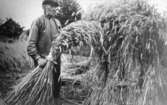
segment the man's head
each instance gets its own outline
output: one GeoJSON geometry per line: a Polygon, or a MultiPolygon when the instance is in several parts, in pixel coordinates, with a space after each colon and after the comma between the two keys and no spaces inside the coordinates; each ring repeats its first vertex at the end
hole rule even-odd
{"type": "Polygon", "coordinates": [[[60,12],[60,7],[58,1],[59,0],[44,0],[42,3],[43,8],[44,10],[44,14],[48,16],[52,16],[50,17],[54,16],[53,17],[59,14],[60,12]]]}

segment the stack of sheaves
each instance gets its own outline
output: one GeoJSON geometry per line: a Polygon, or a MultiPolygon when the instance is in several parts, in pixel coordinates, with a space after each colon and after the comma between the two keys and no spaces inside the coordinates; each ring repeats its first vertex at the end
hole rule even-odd
{"type": "Polygon", "coordinates": [[[108,105],[112,104],[121,105],[155,105],[159,104],[155,102],[157,97],[156,87],[159,87],[161,83],[161,78],[160,71],[158,68],[160,64],[160,60],[162,53],[162,49],[164,45],[164,39],[163,39],[166,34],[166,21],[164,17],[158,13],[154,7],[150,6],[147,2],[138,0],[133,1],[129,0],[130,1],[124,1],[117,3],[106,3],[103,5],[98,6],[86,15],[85,19],[90,20],[95,20],[100,22],[104,32],[103,37],[103,42],[104,52],[102,56],[101,63],[95,72],[93,83],[95,83],[93,87],[93,91],[90,96],[85,102],[85,105],[108,105]]]}

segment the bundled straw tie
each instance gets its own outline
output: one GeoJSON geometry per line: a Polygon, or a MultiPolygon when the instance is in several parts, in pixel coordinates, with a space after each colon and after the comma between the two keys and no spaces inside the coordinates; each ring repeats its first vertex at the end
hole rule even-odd
{"type": "Polygon", "coordinates": [[[51,51],[47,57],[46,56],[47,61],[49,61],[55,64],[57,64],[57,62],[53,59],[51,51]]]}
{"type": "MultiPolygon", "coordinates": [[[[48,56],[46,58],[47,60],[55,64],[57,64],[57,62],[53,59],[51,51],[48,56]]],[[[61,77],[59,75],[58,81],[62,80],[61,79],[61,77]]]]}

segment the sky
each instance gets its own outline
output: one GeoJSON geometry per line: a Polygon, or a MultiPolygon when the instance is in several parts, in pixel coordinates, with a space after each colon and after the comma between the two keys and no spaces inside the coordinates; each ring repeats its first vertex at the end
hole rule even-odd
{"type": "MultiPolygon", "coordinates": [[[[43,14],[43,12],[41,4],[42,0],[0,0],[0,18],[2,19],[7,17],[8,18],[12,18],[22,26],[23,26],[27,29],[30,28],[32,21],[38,17],[43,14]]],[[[85,11],[89,10],[87,9],[98,4],[105,1],[106,0],[78,0],[78,1],[83,9],[85,11]]],[[[155,5],[159,10],[160,12],[167,11],[167,0],[149,0],[150,2],[151,3],[155,5]]]]}

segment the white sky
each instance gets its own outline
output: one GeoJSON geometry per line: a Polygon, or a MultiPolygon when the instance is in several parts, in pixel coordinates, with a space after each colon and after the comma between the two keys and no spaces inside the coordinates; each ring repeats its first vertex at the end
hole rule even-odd
{"type": "MultiPolygon", "coordinates": [[[[20,24],[26,28],[29,28],[33,20],[40,16],[43,13],[41,5],[42,0],[0,0],[0,18],[10,17],[17,21],[20,24]]],[[[78,0],[80,4],[85,11],[92,7],[92,6],[97,5],[97,4],[106,1],[104,0],[78,0]]],[[[167,0],[148,0],[158,8],[160,12],[165,11],[167,11],[167,0]]]]}

